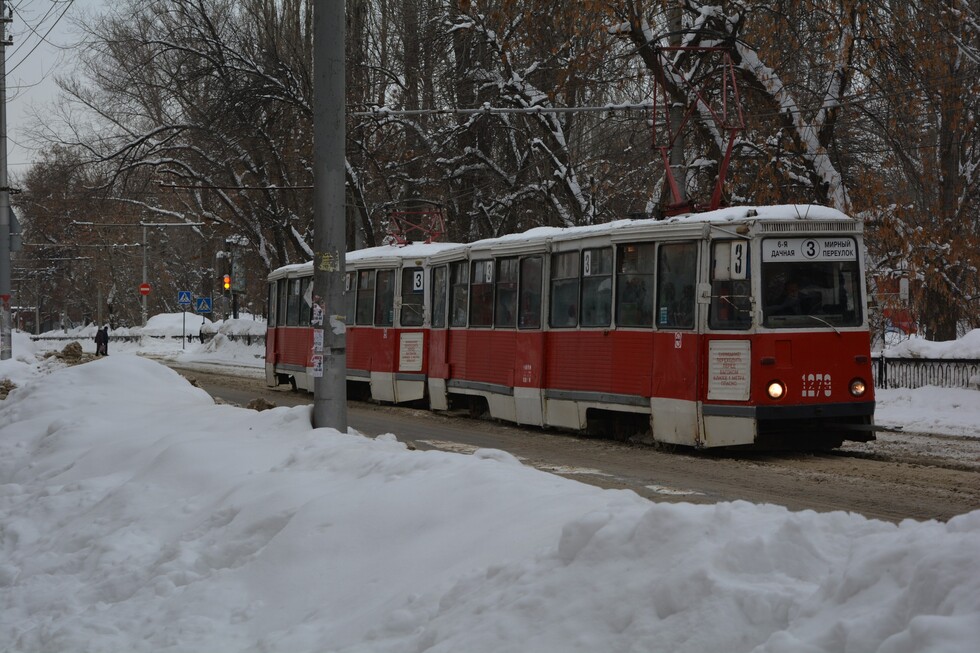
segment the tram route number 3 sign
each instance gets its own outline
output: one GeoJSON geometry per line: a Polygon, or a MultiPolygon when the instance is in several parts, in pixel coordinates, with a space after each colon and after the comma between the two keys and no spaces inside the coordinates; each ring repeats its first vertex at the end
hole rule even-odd
{"type": "Polygon", "coordinates": [[[791,262],[857,260],[856,247],[854,239],[849,237],[821,237],[817,238],[774,238],[766,239],[763,244],[763,262],[779,262],[784,261],[791,262]]]}

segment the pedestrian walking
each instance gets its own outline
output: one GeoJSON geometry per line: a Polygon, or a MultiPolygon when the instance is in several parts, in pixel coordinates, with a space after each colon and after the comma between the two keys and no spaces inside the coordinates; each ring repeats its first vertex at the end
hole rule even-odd
{"type": "Polygon", "coordinates": [[[102,326],[104,327],[99,328],[95,336],[96,352],[96,356],[107,356],[108,354],[107,347],[109,338],[108,335],[108,325],[102,326]]]}

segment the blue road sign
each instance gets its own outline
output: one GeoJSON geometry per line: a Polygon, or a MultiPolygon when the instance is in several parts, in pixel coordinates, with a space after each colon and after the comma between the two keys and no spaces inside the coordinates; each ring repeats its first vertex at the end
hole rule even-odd
{"type": "Polygon", "coordinates": [[[190,305],[192,302],[192,296],[191,291],[183,290],[178,291],[177,298],[177,303],[181,305],[190,305]]]}
{"type": "Polygon", "coordinates": [[[198,297],[196,301],[195,311],[199,313],[212,313],[212,297],[198,297]]]}

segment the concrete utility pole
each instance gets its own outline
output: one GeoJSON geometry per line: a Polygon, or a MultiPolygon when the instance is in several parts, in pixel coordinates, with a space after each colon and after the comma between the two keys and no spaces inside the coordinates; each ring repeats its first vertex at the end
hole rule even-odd
{"type": "Polygon", "coordinates": [[[346,380],[346,322],[344,294],[345,256],[346,250],[345,171],[345,2],[341,0],[327,0],[315,4],[313,25],[314,47],[313,65],[314,73],[314,253],[313,312],[314,346],[313,354],[314,398],[312,420],[314,428],[331,427],[343,432],[347,431],[346,380]]]}
{"type": "Polygon", "coordinates": [[[11,228],[9,190],[7,168],[6,84],[6,53],[7,39],[6,26],[9,22],[5,0],[0,0],[0,360],[10,359],[12,355],[11,282],[11,228]]]}

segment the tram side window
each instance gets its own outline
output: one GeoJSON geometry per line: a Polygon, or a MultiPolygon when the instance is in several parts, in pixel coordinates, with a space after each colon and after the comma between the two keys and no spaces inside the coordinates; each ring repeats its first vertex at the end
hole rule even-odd
{"type": "Polygon", "coordinates": [[[305,277],[301,279],[300,294],[299,321],[299,326],[310,326],[311,322],[312,296],[311,286],[313,281],[312,277],[305,277]]]}
{"type": "Polygon", "coordinates": [[[713,329],[749,329],[752,321],[749,259],[749,243],[742,241],[723,241],[714,243],[712,249],[711,288],[711,300],[709,314],[709,327],[713,329]]]}
{"type": "Polygon", "coordinates": [[[288,286],[288,279],[280,279],[277,284],[278,308],[278,326],[285,326],[287,323],[287,308],[288,286]]]}
{"type": "Polygon", "coordinates": [[[471,297],[469,323],[471,327],[488,327],[493,325],[493,285],[494,277],[492,260],[472,261],[472,270],[470,290],[471,297]]]}
{"type": "Polygon", "coordinates": [[[520,295],[519,327],[534,329],[541,328],[541,304],[543,259],[540,255],[522,259],[520,266],[520,295]]]}
{"type": "Polygon", "coordinates": [[[431,323],[433,328],[446,328],[446,310],[448,301],[447,282],[447,266],[441,266],[432,269],[431,275],[432,299],[432,310],[431,323]]]}
{"type": "Polygon", "coordinates": [[[656,256],[656,245],[652,243],[620,244],[617,249],[617,297],[616,320],[618,326],[649,328],[653,326],[654,277],[656,256]]]}
{"type": "Polygon", "coordinates": [[[301,306],[303,302],[302,293],[301,279],[297,278],[288,280],[288,293],[286,322],[287,326],[298,326],[300,323],[301,306]]]}
{"type": "Polygon", "coordinates": [[[357,272],[357,287],[355,323],[359,325],[369,325],[373,324],[373,317],[375,294],[375,270],[361,270],[357,272]]]}
{"type": "Polygon", "coordinates": [[[377,273],[376,286],[374,320],[375,326],[392,326],[394,314],[394,270],[379,270],[377,273]]]}
{"type": "Polygon", "coordinates": [[[692,242],[662,245],[659,252],[657,271],[658,282],[656,323],[657,327],[680,328],[693,328],[695,324],[697,261],[697,244],[692,242]]]}
{"type": "Polygon", "coordinates": [[[497,259],[494,320],[495,326],[512,328],[516,325],[517,315],[518,259],[514,258],[497,259]]]}
{"type": "Polygon", "coordinates": [[[575,327],[578,322],[578,307],[580,280],[579,275],[579,252],[565,252],[552,255],[550,314],[550,326],[555,327],[575,327]]]}
{"type": "Polygon", "coordinates": [[[353,324],[356,313],[356,273],[348,271],[345,275],[345,307],[346,311],[345,320],[346,324],[353,324]]]}
{"type": "Polygon", "coordinates": [[[400,322],[401,326],[422,326],[424,317],[424,273],[422,268],[405,268],[402,273],[401,301],[400,322]]]}
{"type": "Polygon", "coordinates": [[[612,299],[612,282],[613,260],[611,248],[585,249],[582,255],[582,302],[581,325],[585,327],[598,327],[609,326],[611,321],[612,299]]]}
{"type": "Polygon", "coordinates": [[[268,306],[267,310],[268,318],[267,322],[269,327],[273,327],[277,326],[276,319],[277,312],[276,283],[274,282],[269,284],[268,289],[268,306]]]}
{"type": "Polygon", "coordinates": [[[469,264],[465,261],[453,263],[451,267],[451,326],[456,327],[465,327],[467,322],[468,301],[469,293],[469,264]]]}

